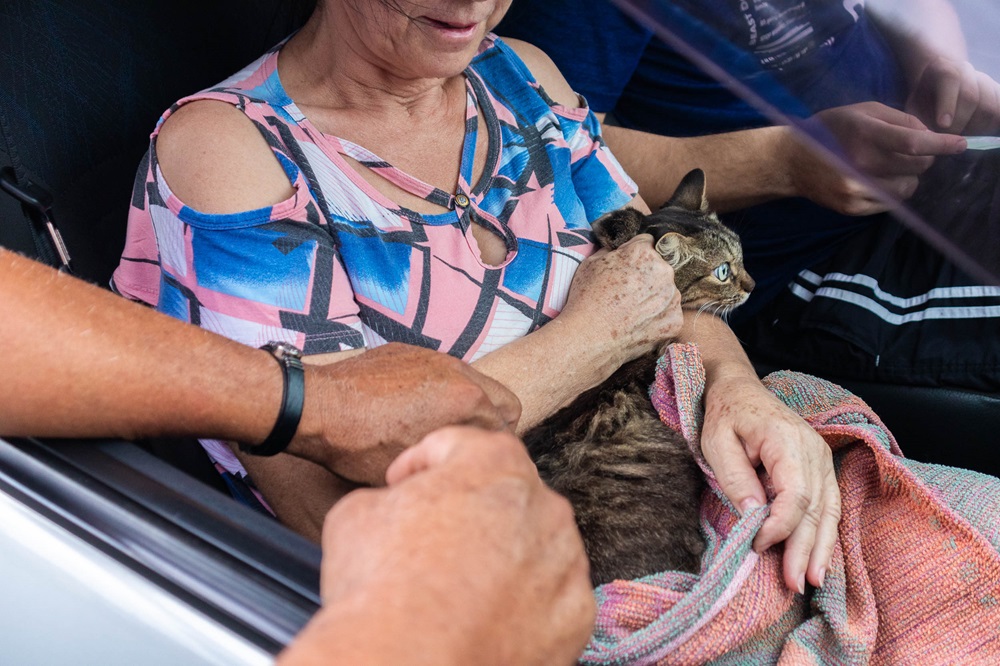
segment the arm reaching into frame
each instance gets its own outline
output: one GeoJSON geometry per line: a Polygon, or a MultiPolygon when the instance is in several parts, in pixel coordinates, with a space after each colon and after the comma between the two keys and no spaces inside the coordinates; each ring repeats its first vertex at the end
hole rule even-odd
{"type": "MultiPolygon", "coordinates": [[[[802,197],[846,215],[868,215],[888,210],[886,204],[867,186],[834,168],[819,152],[801,141],[791,126],[775,126],[695,137],[677,138],[606,125],[604,138],[627,172],[636,180],[641,195],[655,207],[667,200],[685,173],[696,167],[705,170],[709,186],[708,197],[717,211],[726,212],[781,198],[802,197]]],[[[919,175],[931,166],[935,156],[961,153],[967,145],[961,137],[933,132],[913,116],[873,101],[829,109],[813,116],[838,139],[847,159],[892,195],[907,199],[915,190],[919,175]]]]}
{"type": "MultiPolygon", "coordinates": [[[[0,334],[12,347],[0,388],[0,435],[141,437],[159,435],[185,435],[224,438],[250,443],[263,441],[276,421],[282,390],[281,371],[268,352],[250,348],[144,308],[0,248],[0,298],[6,315],[0,319],[0,334]],[[43,341],[43,352],[31,353],[43,341]]],[[[391,449],[398,454],[397,441],[410,446],[435,428],[456,423],[492,429],[515,428],[521,411],[516,397],[501,385],[458,360],[428,350],[396,344],[330,366],[306,366],[306,402],[299,428],[288,452],[328,467],[370,463],[373,451],[391,449]]]]}
{"type": "MultiPolygon", "coordinates": [[[[470,427],[436,432],[398,458],[387,473],[391,489],[360,491],[338,505],[327,520],[323,567],[323,609],[284,656],[283,664],[329,663],[334,654],[366,663],[396,663],[420,641],[429,664],[462,664],[483,653],[506,655],[505,663],[572,664],[590,636],[595,611],[585,555],[568,503],[544,487],[520,443],[512,436],[470,427]],[[428,594],[442,602],[427,613],[428,594]],[[469,589],[455,595],[458,581],[469,589]],[[396,641],[379,640],[388,631],[396,641]]],[[[14,347],[0,390],[0,435],[137,436],[158,434],[206,435],[255,442],[267,436],[276,415],[282,380],[270,355],[148,310],[0,248],[0,301],[6,306],[0,333],[14,347]],[[49,352],[36,355],[27,351],[43,339],[49,352]]],[[[500,430],[516,426],[520,408],[513,394],[454,358],[402,345],[389,345],[370,355],[348,384],[339,375],[346,363],[308,367],[306,415],[289,452],[323,461],[342,438],[412,437],[433,422],[466,422],[500,430]],[[381,405],[369,402],[362,410],[354,402],[380,399],[398,411],[402,399],[421,409],[421,425],[397,434],[380,431],[377,423],[352,423],[351,411],[376,412],[381,405]],[[434,405],[408,390],[414,381],[436,388],[434,405]]]]}
{"type": "Polygon", "coordinates": [[[326,519],[323,537],[324,559],[321,581],[324,607],[278,661],[285,666],[333,663],[459,665],[489,661],[496,664],[574,664],[590,636],[596,609],[582,544],[568,503],[543,485],[520,442],[510,435],[463,428],[450,428],[436,432],[402,454],[387,471],[388,488],[355,491],[335,506],[326,519]]]}

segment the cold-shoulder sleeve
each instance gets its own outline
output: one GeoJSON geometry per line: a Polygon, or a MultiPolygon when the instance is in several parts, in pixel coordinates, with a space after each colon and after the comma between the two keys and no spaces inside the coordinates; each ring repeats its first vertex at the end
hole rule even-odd
{"type": "Polygon", "coordinates": [[[127,240],[122,260],[113,278],[113,287],[122,295],[151,305],[164,313],[248,345],[259,346],[276,339],[297,345],[310,355],[364,347],[364,340],[353,290],[338,253],[336,238],[330,231],[300,169],[278,149],[274,152],[293,186],[295,194],[274,206],[232,214],[208,214],[192,209],[171,192],[156,162],[155,137],[138,174],[129,220],[127,240]]]}

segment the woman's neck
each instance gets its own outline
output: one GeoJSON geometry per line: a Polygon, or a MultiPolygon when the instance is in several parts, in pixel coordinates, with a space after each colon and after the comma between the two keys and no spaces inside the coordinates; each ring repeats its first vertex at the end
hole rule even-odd
{"type": "MultiPolygon", "coordinates": [[[[446,191],[453,191],[457,183],[466,131],[467,93],[463,69],[468,63],[464,59],[444,54],[440,60],[456,71],[451,75],[438,78],[409,76],[408,72],[421,69],[433,71],[437,65],[418,49],[412,52],[424,61],[415,64],[397,58],[398,67],[390,67],[376,58],[376,49],[366,48],[364,38],[353,32],[350,20],[317,15],[283,47],[278,62],[282,83],[288,94],[313,125],[322,132],[352,141],[411,175],[446,191]]],[[[406,194],[374,177],[365,169],[354,166],[364,177],[403,205],[413,204],[406,194]]],[[[478,142],[473,173],[478,178],[485,161],[487,142],[478,142]]],[[[405,35],[419,42],[419,35],[405,35]]]]}
{"type": "Polygon", "coordinates": [[[432,78],[409,76],[398,68],[382,61],[365,44],[365,40],[354,32],[350,21],[337,21],[326,11],[317,11],[307,24],[284,46],[279,57],[279,71],[285,88],[298,105],[337,111],[363,110],[366,114],[380,116],[387,121],[434,118],[460,88],[464,90],[464,79],[460,71],[448,77],[432,78]]]}

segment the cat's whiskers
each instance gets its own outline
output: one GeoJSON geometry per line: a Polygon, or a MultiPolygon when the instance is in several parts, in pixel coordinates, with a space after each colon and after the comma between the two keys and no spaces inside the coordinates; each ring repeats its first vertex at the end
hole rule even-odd
{"type": "Polygon", "coordinates": [[[728,323],[729,317],[734,310],[743,302],[741,300],[739,303],[727,302],[722,305],[718,314],[722,319],[728,323]]]}
{"type": "Polygon", "coordinates": [[[729,308],[727,304],[720,302],[717,307],[714,314],[718,317],[722,319],[723,321],[727,321],[728,314],[729,312],[729,308]]]}
{"type": "Polygon", "coordinates": [[[717,315],[720,309],[726,306],[718,300],[710,300],[698,306],[695,316],[695,322],[700,315],[711,309],[713,315],[717,315]]]}
{"type": "Polygon", "coordinates": [[[722,319],[723,321],[727,321],[728,314],[730,309],[727,303],[723,302],[719,302],[714,313],[718,317],[722,319]]]}

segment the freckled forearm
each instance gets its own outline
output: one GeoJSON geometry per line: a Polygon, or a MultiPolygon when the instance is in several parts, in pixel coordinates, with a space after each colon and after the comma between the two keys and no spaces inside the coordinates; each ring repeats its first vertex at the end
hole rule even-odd
{"type": "Polygon", "coordinates": [[[473,363],[474,368],[504,384],[518,396],[522,405],[522,412],[517,434],[522,434],[571,402],[581,393],[598,384],[612,374],[624,360],[613,346],[588,334],[586,329],[574,329],[573,325],[557,317],[543,328],[500,349],[487,355],[473,363]]]}
{"type": "Polygon", "coordinates": [[[7,251],[0,250],[0,300],[8,316],[0,318],[0,336],[13,343],[0,388],[0,434],[50,436],[137,436],[167,434],[195,434],[259,441],[268,433],[276,417],[281,388],[279,367],[265,354],[171,319],[7,251]]]}
{"type": "Polygon", "coordinates": [[[684,324],[677,340],[681,342],[692,342],[698,345],[708,381],[720,376],[737,374],[757,377],[754,369],[736,336],[725,322],[714,316],[703,313],[684,311],[684,324]]]}

